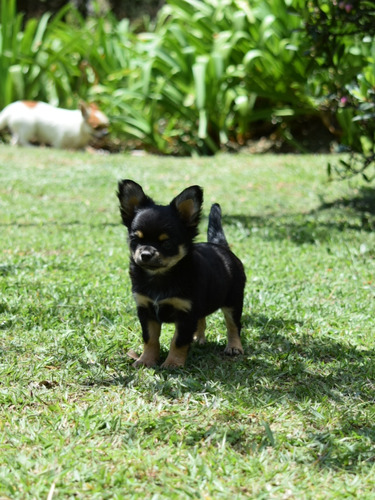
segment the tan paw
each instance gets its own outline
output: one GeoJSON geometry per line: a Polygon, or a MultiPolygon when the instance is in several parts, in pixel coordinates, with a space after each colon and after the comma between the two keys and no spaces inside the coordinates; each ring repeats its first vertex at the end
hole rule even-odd
{"type": "Polygon", "coordinates": [[[168,360],[168,357],[165,362],[160,366],[163,368],[170,369],[174,369],[184,367],[185,362],[184,360],[172,359],[168,360]]]}
{"type": "Polygon", "coordinates": [[[155,366],[158,362],[158,358],[159,357],[142,354],[140,358],[136,360],[133,364],[134,367],[139,367],[144,366],[149,368],[155,366]]]}
{"type": "Polygon", "coordinates": [[[180,348],[176,348],[173,344],[167,357],[167,358],[162,365],[162,368],[166,368],[170,369],[184,367],[188,352],[190,346],[185,346],[180,348]]]}

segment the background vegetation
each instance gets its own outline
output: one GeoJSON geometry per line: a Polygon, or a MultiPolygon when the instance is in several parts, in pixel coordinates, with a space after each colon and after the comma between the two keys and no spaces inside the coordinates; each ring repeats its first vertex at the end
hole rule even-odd
{"type": "MultiPolygon", "coordinates": [[[[236,149],[264,136],[271,138],[273,147],[285,150],[316,151],[329,148],[332,141],[362,155],[356,169],[371,177],[368,167],[374,159],[375,72],[375,2],[344,2],[288,0],[255,1],[233,0],[169,0],[159,12],[155,20],[131,23],[125,18],[120,21],[110,12],[85,18],[69,4],[53,16],[47,12],[40,19],[26,18],[16,11],[16,0],[1,3],[0,25],[0,108],[17,98],[40,99],[71,108],[82,98],[97,101],[112,118],[114,138],[131,148],[140,147],[164,154],[211,154],[223,148],[236,149]]],[[[349,162],[341,164],[344,173],[349,162]]]]}
{"type": "MultiPolygon", "coordinates": [[[[166,498],[175,499],[202,498],[311,498],[318,499],[345,498],[372,499],[375,486],[374,386],[375,382],[375,217],[374,192],[359,178],[350,183],[324,183],[327,157],[290,155],[276,156],[217,155],[213,158],[127,157],[123,155],[92,155],[36,148],[21,156],[18,149],[0,145],[0,230],[0,497],[14,500],[34,498],[166,498]],[[221,356],[225,345],[225,329],[221,313],[209,318],[207,346],[193,346],[185,369],[172,372],[159,369],[134,369],[126,353],[130,348],[140,351],[142,342],[128,275],[128,254],[125,228],[121,225],[115,192],[118,178],[133,177],[155,198],[165,203],[188,184],[200,183],[206,191],[201,231],[203,240],[210,203],[221,201],[227,238],[244,263],[247,277],[243,323],[244,356],[232,360],[221,356]]],[[[163,329],[162,354],[165,358],[172,335],[171,327],[163,329]]]]}

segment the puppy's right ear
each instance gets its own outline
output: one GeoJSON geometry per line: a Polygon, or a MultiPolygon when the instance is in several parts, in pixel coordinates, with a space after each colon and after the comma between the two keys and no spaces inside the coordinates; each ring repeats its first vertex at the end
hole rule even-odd
{"type": "Polygon", "coordinates": [[[128,179],[119,181],[117,195],[120,202],[120,211],[123,223],[129,229],[134,218],[136,211],[140,208],[146,207],[154,204],[151,198],[146,195],[140,185],[133,181],[128,179]]]}
{"type": "Polygon", "coordinates": [[[201,212],[202,205],[203,201],[203,189],[199,186],[195,185],[189,187],[185,189],[177,196],[172,200],[171,205],[173,207],[176,209],[180,217],[188,227],[197,227],[199,223],[201,212]]]}

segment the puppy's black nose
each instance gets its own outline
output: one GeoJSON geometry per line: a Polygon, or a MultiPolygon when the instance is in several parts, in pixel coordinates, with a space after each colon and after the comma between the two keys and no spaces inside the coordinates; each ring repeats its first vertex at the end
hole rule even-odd
{"type": "Polygon", "coordinates": [[[142,261],[142,262],[146,263],[150,261],[153,256],[153,252],[149,250],[143,250],[140,256],[142,261]]]}

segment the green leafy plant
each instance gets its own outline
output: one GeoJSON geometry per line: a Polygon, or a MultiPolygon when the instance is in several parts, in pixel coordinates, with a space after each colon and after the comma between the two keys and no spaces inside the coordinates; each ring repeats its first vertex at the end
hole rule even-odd
{"type": "Polygon", "coordinates": [[[140,32],[126,20],[118,22],[111,13],[85,20],[69,5],[54,16],[46,14],[39,19],[23,20],[22,14],[17,14],[15,0],[1,3],[0,18],[0,108],[19,98],[44,100],[67,107],[75,107],[79,99],[96,100],[111,118],[112,134],[121,143],[164,154],[212,154],[223,148],[235,149],[251,139],[271,134],[303,151],[304,146],[294,134],[300,123],[307,123],[312,118],[335,134],[340,145],[348,146],[354,154],[361,154],[364,162],[357,170],[370,178],[368,167],[372,162],[374,151],[374,39],[373,35],[374,2],[335,2],[316,0],[307,3],[300,0],[255,0],[251,3],[243,0],[168,0],[154,23],[145,23],[145,31],[140,32]]]}
{"type": "Polygon", "coordinates": [[[321,95],[326,97],[324,104],[332,116],[337,120],[340,142],[350,153],[349,160],[341,160],[339,166],[328,165],[329,173],[334,169],[343,179],[359,173],[369,182],[375,177],[369,171],[375,160],[375,56],[375,1],[347,1],[333,2],[325,0],[315,0],[300,8],[304,12],[306,29],[309,36],[309,52],[312,57],[313,65],[311,77],[321,85],[321,95]]]}
{"type": "Polygon", "coordinates": [[[50,14],[44,14],[40,20],[30,19],[24,23],[22,14],[16,14],[16,0],[1,2],[0,20],[0,108],[17,99],[26,98],[31,99],[36,98],[56,103],[68,101],[72,93],[72,80],[79,75],[79,69],[76,64],[74,50],[79,44],[80,40],[77,32],[63,23],[62,19],[70,7],[63,8],[53,19],[50,14]]]}
{"type": "MultiPolygon", "coordinates": [[[[296,49],[295,40],[298,36],[299,19],[290,12],[284,2],[276,1],[266,3],[254,2],[254,8],[239,0],[205,1],[170,0],[160,14],[153,33],[137,35],[135,52],[141,59],[138,69],[142,85],[141,94],[138,87],[133,102],[143,103],[143,120],[132,119],[132,124],[139,133],[159,150],[184,154],[201,153],[213,153],[230,142],[243,143],[257,127],[260,122],[272,124],[271,129],[277,127],[283,120],[306,113],[314,113],[313,101],[304,93],[306,62],[296,49]]],[[[115,92],[127,99],[127,90],[115,92]]],[[[125,121],[129,125],[129,116],[125,121]]]]}

